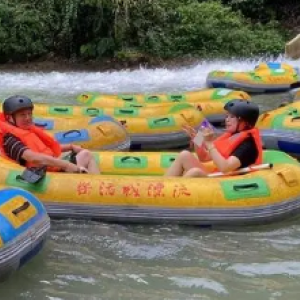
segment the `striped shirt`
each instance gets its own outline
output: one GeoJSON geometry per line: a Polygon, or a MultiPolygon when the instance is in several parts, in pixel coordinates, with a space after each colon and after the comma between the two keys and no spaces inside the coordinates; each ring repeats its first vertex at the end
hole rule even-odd
{"type": "Polygon", "coordinates": [[[29,148],[21,141],[21,140],[10,133],[8,133],[4,135],[3,140],[3,148],[5,152],[6,155],[13,160],[24,166],[27,162],[22,158],[23,152],[29,148]]]}

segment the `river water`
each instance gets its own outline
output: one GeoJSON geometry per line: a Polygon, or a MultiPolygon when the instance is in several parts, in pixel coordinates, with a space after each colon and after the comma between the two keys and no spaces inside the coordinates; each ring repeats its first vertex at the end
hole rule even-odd
{"type": "MultiPolygon", "coordinates": [[[[51,233],[43,252],[19,271],[7,282],[0,284],[0,299],[7,300],[23,299],[42,300],[116,300],[147,299],[155,300],[228,299],[233,300],[270,299],[298,299],[300,290],[300,218],[272,225],[216,230],[199,228],[164,225],[159,226],[106,224],[100,222],[67,220],[53,221],[51,233]]],[[[219,69],[244,71],[253,69],[259,61],[232,61],[202,62],[186,68],[125,71],[96,73],[74,72],[62,73],[58,72],[42,73],[0,73],[0,99],[16,93],[29,95],[35,101],[54,103],[77,103],[74,99],[78,93],[86,91],[98,91],[107,93],[183,91],[204,88],[207,73],[212,70],[219,69]]],[[[260,95],[253,98],[264,110],[276,107],[287,94],[276,95],[260,95]]],[[[300,62],[289,62],[299,67],[300,62]]]]}

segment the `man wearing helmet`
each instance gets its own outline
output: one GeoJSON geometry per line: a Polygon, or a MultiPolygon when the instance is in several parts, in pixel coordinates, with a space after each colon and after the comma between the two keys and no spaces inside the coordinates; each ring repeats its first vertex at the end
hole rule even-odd
{"type": "MultiPolygon", "coordinates": [[[[194,144],[198,159],[190,152],[186,150],[182,151],[178,156],[164,176],[202,177],[214,171],[229,172],[256,164],[262,164],[262,145],[258,129],[254,127],[259,116],[259,108],[255,103],[241,100],[231,100],[223,107],[227,112],[225,121],[226,133],[215,139],[213,130],[210,126],[202,129],[203,137],[203,143],[199,147],[194,144]],[[213,161],[213,168],[207,168],[201,162],[213,161]]],[[[194,129],[190,127],[185,129],[192,139],[196,133],[194,129]]]]}
{"type": "Polygon", "coordinates": [[[26,167],[47,166],[47,170],[52,171],[62,171],[72,173],[100,173],[99,169],[95,160],[91,153],[87,150],[75,145],[60,145],[50,136],[43,130],[34,125],[32,114],[34,107],[33,103],[28,97],[16,95],[8,98],[3,102],[2,110],[3,112],[0,118],[0,135],[1,155],[13,160],[26,167]],[[74,163],[60,158],[61,153],[71,151],[77,154],[74,163]]]}

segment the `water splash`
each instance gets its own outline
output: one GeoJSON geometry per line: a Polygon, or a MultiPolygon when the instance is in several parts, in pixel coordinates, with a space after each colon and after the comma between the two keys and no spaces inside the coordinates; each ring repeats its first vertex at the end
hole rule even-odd
{"type": "MultiPolygon", "coordinates": [[[[261,58],[256,60],[228,61],[221,60],[211,61],[200,61],[191,66],[186,67],[146,69],[142,67],[132,71],[128,70],[99,72],[32,72],[26,73],[4,72],[0,73],[0,99],[12,94],[26,94],[32,97],[34,101],[51,102],[58,100],[69,100],[71,103],[79,93],[89,91],[93,92],[112,93],[129,93],[133,92],[137,93],[150,92],[177,92],[204,88],[207,74],[211,71],[219,69],[227,71],[246,71],[253,70],[255,66],[263,61],[261,58]]],[[[296,67],[300,65],[300,61],[292,61],[286,60],[282,57],[275,61],[289,63],[296,67]]]]}

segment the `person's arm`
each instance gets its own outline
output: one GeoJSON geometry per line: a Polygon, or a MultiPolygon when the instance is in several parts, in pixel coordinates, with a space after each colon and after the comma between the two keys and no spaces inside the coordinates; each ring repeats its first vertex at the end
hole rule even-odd
{"type": "Polygon", "coordinates": [[[70,144],[65,144],[67,145],[61,145],[61,151],[64,152],[72,151],[72,146],[74,145],[70,144]]]}
{"type": "Polygon", "coordinates": [[[195,152],[196,153],[199,160],[199,161],[204,162],[210,161],[211,159],[209,154],[203,142],[201,146],[196,145],[193,141],[197,133],[197,131],[192,127],[188,125],[184,125],[182,128],[189,136],[191,140],[190,141],[190,147],[193,147],[195,152]]]}
{"type": "Polygon", "coordinates": [[[65,144],[67,145],[61,145],[61,151],[64,152],[72,151],[76,153],[79,153],[82,149],[83,148],[77,145],[69,144],[65,144]]]}
{"type": "Polygon", "coordinates": [[[236,157],[235,156],[231,156],[228,158],[227,159],[222,156],[212,142],[206,142],[206,145],[211,158],[219,170],[220,172],[224,172],[224,173],[236,170],[236,169],[240,168],[241,164],[240,160],[236,157]]]}
{"type": "Polygon", "coordinates": [[[248,137],[232,152],[230,158],[226,159],[219,153],[217,149],[215,149],[213,143],[207,142],[208,145],[210,143],[209,147],[212,158],[215,163],[221,172],[225,172],[233,171],[237,169],[243,167],[241,168],[247,167],[255,163],[259,153],[254,140],[253,137],[248,137]]]}
{"type": "Polygon", "coordinates": [[[51,156],[35,152],[29,149],[26,149],[23,153],[21,158],[29,162],[39,165],[43,165],[55,167],[58,167],[67,172],[73,173],[80,172],[80,168],[76,165],[69,162],[65,160],[58,159],[51,156]]]}
{"type": "Polygon", "coordinates": [[[202,145],[200,147],[194,144],[194,150],[196,153],[199,160],[199,161],[204,162],[206,162],[211,161],[211,157],[208,150],[207,151],[207,147],[206,147],[203,142],[202,145]]]}

